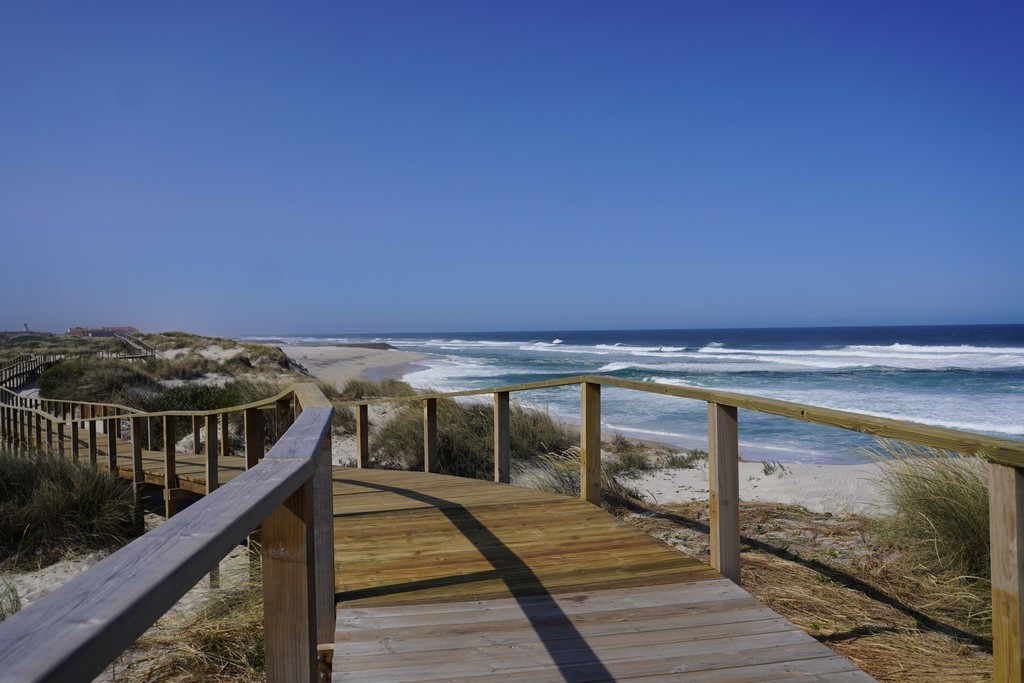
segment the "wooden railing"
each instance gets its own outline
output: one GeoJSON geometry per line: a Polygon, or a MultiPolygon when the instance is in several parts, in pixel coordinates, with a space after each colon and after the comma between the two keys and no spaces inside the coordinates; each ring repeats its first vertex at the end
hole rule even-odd
{"type": "MultiPolygon", "coordinates": [[[[137,347],[127,342],[122,342],[128,351],[115,351],[105,350],[68,353],[51,353],[34,355],[23,354],[9,361],[0,364],[0,387],[16,389],[34,381],[43,371],[61,361],[83,358],[105,358],[130,361],[154,357],[157,352],[147,345],[143,347],[137,347]]],[[[142,344],[141,340],[134,340],[142,344]]]]}
{"type": "Polygon", "coordinates": [[[1021,629],[1024,618],[1024,442],[998,438],[860,414],[734,393],[597,376],[578,376],[546,381],[485,389],[334,403],[337,407],[353,407],[356,419],[358,467],[370,466],[368,405],[412,401],[422,402],[424,418],[424,470],[437,471],[437,399],[494,395],[494,480],[509,483],[510,457],[509,397],[510,393],[577,385],[581,387],[581,498],[595,504],[600,504],[601,439],[600,416],[601,388],[605,386],[707,402],[708,419],[711,565],[736,583],[740,582],[739,479],[739,435],[738,408],[982,457],[989,461],[990,516],[995,680],[1022,682],[1024,652],[1021,629]]]}
{"type": "MultiPolygon", "coordinates": [[[[141,413],[122,406],[30,399],[0,390],[0,437],[14,445],[26,443],[61,452],[66,431],[90,424],[90,451],[95,451],[97,420],[107,421],[108,467],[117,468],[116,447],[122,420],[130,422],[132,459],[131,478],[138,491],[146,480],[142,465],[143,442],[153,437],[144,427],[156,419],[172,425],[177,417],[191,417],[196,425],[206,423],[207,496],[0,625],[0,681],[89,681],[117,657],[248,534],[262,524],[262,554],[265,613],[267,680],[272,681],[316,681],[318,645],[334,642],[333,511],[331,505],[330,427],[334,408],[313,384],[299,384],[268,400],[224,410],[199,413],[141,413]],[[238,411],[245,417],[246,471],[220,487],[216,487],[218,423],[226,436],[227,415],[238,411]],[[272,410],[283,434],[265,456],[261,411],[272,410]]],[[[162,435],[166,459],[165,488],[177,488],[173,430],[162,435]]]]}

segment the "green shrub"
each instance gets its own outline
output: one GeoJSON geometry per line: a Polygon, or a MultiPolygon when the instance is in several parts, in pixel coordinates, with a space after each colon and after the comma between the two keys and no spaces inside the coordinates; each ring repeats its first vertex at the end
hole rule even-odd
{"type": "Polygon", "coordinates": [[[700,449],[690,449],[683,453],[671,453],[665,458],[664,465],[667,468],[680,469],[693,469],[698,463],[702,461],[706,462],[708,458],[708,452],[700,449]]]}
{"type": "Polygon", "coordinates": [[[362,378],[355,378],[348,381],[335,400],[344,401],[350,401],[363,399],[414,396],[417,392],[412,386],[403,381],[395,379],[387,379],[378,381],[362,378]]]}
{"type": "Polygon", "coordinates": [[[159,383],[138,364],[98,358],[82,358],[58,363],[45,371],[38,379],[40,395],[45,398],[55,398],[72,401],[117,402],[110,400],[125,390],[134,391],[143,390],[154,391],[159,389],[159,383]]]}
{"type": "Polygon", "coordinates": [[[639,450],[627,450],[618,454],[613,460],[608,461],[605,465],[612,474],[621,475],[634,478],[640,475],[641,473],[655,469],[654,465],[645,453],[639,450]]]}
{"type": "MultiPolygon", "coordinates": [[[[437,416],[439,468],[440,473],[479,478],[490,478],[493,474],[493,406],[485,403],[460,403],[450,399],[437,399],[437,416]]],[[[423,415],[421,402],[401,403],[392,417],[373,433],[371,449],[375,459],[383,466],[409,470],[421,469],[423,464],[423,415]]],[[[544,453],[564,450],[578,442],[578,435],[554,420],[545,412],[513,404],[510,408],[510,441],[512,458],[528,458],[544,453]]]]}
{"type": "Polygon", "coordinates": [[[83,552],[118,547],[141,531],[136,524],[134,495],[128,483],[102,470],[61,457],[34,451],[19,455],[3,449],[0,453],[0,561],[18,558],[41,562],[59,557],[69,551],[83,552]]]}
{"type": "Polygon", "coordinates": [[[880,483],[895,512],[894,517],[882,523],[882,529],[897,543],[908,544],[933,557],[945,568],[987,579],[990,563],[988,482],[986,461],[974,456],[961,456],[941,450],[894,441],[879,439],[879,445],[869,453],[883,465],[883,477],[880,483]]]}

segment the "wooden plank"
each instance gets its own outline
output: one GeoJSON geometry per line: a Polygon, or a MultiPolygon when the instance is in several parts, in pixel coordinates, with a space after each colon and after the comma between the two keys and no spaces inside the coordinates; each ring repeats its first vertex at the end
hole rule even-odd
{"type": "Polygon", "coordinates": [[[116,472],[118,468],[117,463],[117,448],[119,425],[118,419],[108,419],[104,421],[107,444],[107,451],[108,469],[112,472],[116,472]]]}
{"type": "Polygon", "coordinates": [[[230,449],[229,428],[229,413],[225,412],[220,415],[220,454],[221,458],[226,458],[231,455],[230,449]]]}
{"type": "Polygon", "coordinates": [[[596,383],[587,382],[582,385],[581,404],[581,498],[594,505],[601,505],[601,449],[600,407],[601,385],[596,383]]]}
{"type": "Polygon", "coordinates": [[[199,415],[192,415],[193,452],[197,454],[202,453],[201,446],[201,434],[203,418],[199,415]]]}
{"type": "Polygon", "coordinates": [[[431,398],[423,400],[423,423],[424,445],[424,472],[437,472],[439,468],[438,453],[437,408],[437,400],[431,398]]]}
{"type": "Polygon", "coordinates": [[[992,598],[993,616],[994,680],[1000,683],[1020,683],[1024,674],[1024,641],[1021,628],[1024,616],[1024,561],[1021,554],[1024,550],[1024,470],[993,463],[989,463],[989,476],[992,598]]]}
{"type": "Polygon", "coordinates": [[[740,579],[739,485],[737,408],[709,402],[708,407],[709,449],[711,566],[739,585],[740,579]]]}
{"type": "Polygon", "coordinates": [[[510,394],[506,392],[496,392],[493,397],[494,405],[494,481],[501,483],[510,483],[511,448],[510,443],[510,394]]]}

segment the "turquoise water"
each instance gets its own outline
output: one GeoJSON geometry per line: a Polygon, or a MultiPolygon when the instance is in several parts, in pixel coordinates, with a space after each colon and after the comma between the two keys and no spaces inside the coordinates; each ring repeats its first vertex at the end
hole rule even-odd
{"type": "MultiPolygon", "coordinates": [[[[321,334],[275,338],[298,344],[382,341],[404,350],[431,355],[405,378],[417,387],[454,390],[491,387],[582,374],[603,374],[624,378],[731,391],[1024,440],[1024,325],[682,330],[576,331],[359,335],[321,334]]],[[[846,463],[866,460],[862,450],[874,443],[870,437],[740,410],[741,455],[748,458],[796,462],[846,463]]],[[[602,398],[602,420],[606,429],[686,447],[706,447],[706,410],[705,403],[605,388],[602,398]]],[[[579,422],[579,389],[571,388],[520,394],[523,401],[545,407],[564,420],[579,422]]]]}

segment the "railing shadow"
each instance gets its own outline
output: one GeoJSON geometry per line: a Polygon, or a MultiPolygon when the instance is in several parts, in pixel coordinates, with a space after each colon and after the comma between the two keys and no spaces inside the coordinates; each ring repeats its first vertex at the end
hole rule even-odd
{"type": "MultiPolygon", "coordinates": [[[[989,653],[993,652],[993,645],[991,640],[940,621],[920,611],[889,594],[851,574],[817,560],[807,558],[788,550],[748,536],[740,535],[740,543],[750,548],[801,565],[818,573],[839,585],[858,592],[875,601],[898,610],[914,620],[921,629],[941,633],[977,647],[989,653]]],[[[706,534],[711,532],[708,524],[667,512],[654,512],[654,516],[671,521],[693,530],[706,534]]],[[[819,638],[823,642],[832,642],[845,639],[842,634],[836,634],[819,638]]],[[[854,629],[848,637],[852,638],[862,634],[856,633],[860,629],[854,629]]]]}
{"type": "Polygon", "coordinates": [[[519,605],[529,623],[566,681],[615,680],[612,675],[533,570],[510,548],[506,545],[480,520],[462,505],[413,490],[394,486],[336,477],[334,481],[357,487],[369,488],[406,497],[431,506],[440,511],[467,540],[472,543],[493,567],[494,572],[482,572],[461,577],[446,577],[372,589],[336,594],[336,602],[377,595],[451,585],[490,578],[500,578],[519,605]]]}

